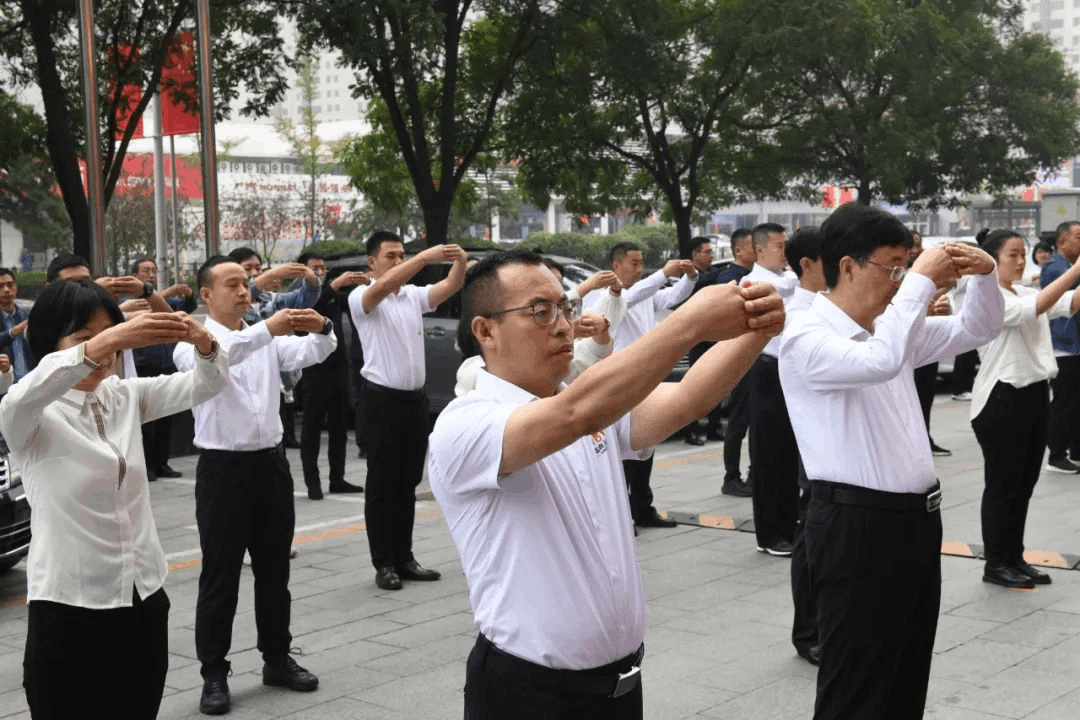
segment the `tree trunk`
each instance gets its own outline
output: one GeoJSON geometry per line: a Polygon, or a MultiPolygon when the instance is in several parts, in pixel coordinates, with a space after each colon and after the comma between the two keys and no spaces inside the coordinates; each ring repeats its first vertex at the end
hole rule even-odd
{"type": "Polygon", "coordinates": [[[859,178],[858,194],[857,203],[864,205],[870,205],[873,198],[873,194],[871,188],[871,183],[870,178],[859,178]]]}
{"type": "Polygon", "coordinates": [[[452,196],[446,192],[441,190],[430,195],[428,201],[424,203],[422,209],[426,234],[425,239],[425,245],[429,247],[448,242],[449,219],[452,201],[452,196]]]}
{"type": "Polygon", "coordinates": [[[691,217],[692,213],[691,208],[681,204],[677,206],[672,203],[671,210],[677,233],[677,249],[678,257],[682,258],[689,245],[692,235],[691,217]]]}

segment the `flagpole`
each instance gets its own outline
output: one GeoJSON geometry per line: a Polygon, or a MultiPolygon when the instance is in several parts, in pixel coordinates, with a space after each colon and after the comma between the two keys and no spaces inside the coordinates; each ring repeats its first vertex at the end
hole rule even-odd
{"type": "Polygon", "coordinates": [[[202,148],[201,154],[204,189],[203,193],[206,253],[207,258],[219,254],[219,217],[215,129],[214,128],[214,112],[210,42],[209,0],[197,0],[197,10],[196,17],[198,41],[197,52],[199,83],[199,101],[202,148]]]}
{"type": "MultiPolygon", "coordinates": [[[[82,85],[85,114],[86,139],[85,148],[87,175],[87,199],[90,223],[89,261],[94,272],[105,275],[104,208],[104,192],[100,152],[101,144],[98,108],[97,81],[95,62],[95,48],[93,0],[79,0],[79,27],[83,81],[82,85]]],[[[76,246],[76,252],[82,249],[76,246]]]]}
{"type": "Polygon", "coordinates": [[[164,279],[168,277],[167,270],[167,256],[165,217],[165,189],[162,114],[162,99],[160,92],[154,100],[154,114],[156,126],[153,138],[153,154],[155,249],[155,263],[158,269],[158,277],[159,289],[166,287],[164,279]]]}
{"type": "Polygon", "coordinates": [[[172,192],[171,212],[172,218],[172,233],[175,264],[173,266],[172,282],[180,282],[182,278],[180,259],[180,238],[178,220],[178,191],[177,168],[174,136],[170,135],[171,176],[172,192]]]}

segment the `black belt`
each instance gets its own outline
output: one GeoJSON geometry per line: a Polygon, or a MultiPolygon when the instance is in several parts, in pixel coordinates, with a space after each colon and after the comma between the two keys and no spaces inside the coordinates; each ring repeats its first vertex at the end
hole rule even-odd
{"type": "Polygon", "coordinates": [[[925,493],[894,493],[841,483],[818,480],[811,480],[811,498],[839,504],[873,508],[885,510],[935,512],[939,510],[942,495],[939,482],[925,493]]]}
{"type": "Polygon", "coordinates": [[[200,454],[209,457],[225,457],[229,458],[246,457],[253,458],[261,456],[283,454],[283,445],[279,443],[273,447],[254,450],[233,450],[211,449],[200,449],[200,454]]]}
{"type": "Polygon", "coordinates": [[[639,686],[641,664],[644,652],[643,644],[633,653],[620,660],[598,668],[582,670],[570,670],[549,668],[518,658],[499,649],[481,634],[476,643],[487,652],[486,665],[496,671],[525,674],[536,677],[545,684],[556,685],[576,694],[616,698],[631,692],[639,686]]]}
{"type": "Polygon", "coordinates": [[[364,388],[369,391],[391,395],[403,398],[416,399],[423,397],[426,391],[422,388],[413,390],[405,390],[388,387],[366,380],[364,388]]]}

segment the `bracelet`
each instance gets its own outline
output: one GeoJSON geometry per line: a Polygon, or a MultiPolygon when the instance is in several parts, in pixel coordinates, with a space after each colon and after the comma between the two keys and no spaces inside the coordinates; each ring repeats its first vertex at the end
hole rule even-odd
{"type": "Polygon", "coordinates": [[[211,351],[205,355],[200,352],[197,346],[194,348],[197,356],[205,360],[211,361],[217,358],[218,352],[218,344],[216,339],[212,339],[212,344],[211,351]]]}

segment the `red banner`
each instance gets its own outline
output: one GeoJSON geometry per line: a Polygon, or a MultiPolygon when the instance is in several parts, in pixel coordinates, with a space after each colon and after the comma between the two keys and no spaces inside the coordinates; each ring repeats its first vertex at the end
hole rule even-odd
{"type": "MultiPolygon", "coordinates": [[[[117,142],[121,141],[130,123],[136,107],[142,99],[142,89],[141,84],[124,82],[121,87],[114,111],[116,122],[115,138],[117,142]]],[[[120,65],[137,65],[139,61],[139,51],[126,44],[122,44],[109,48],[110,66],[113,71],[113,76],[110,80],[109,87],[109,95],[110,99],[116,96],[116,73],[120,65]]],[[[144,138],[142,116],[140,115],[131,138],[144,138]]]]}
{"type": "Polygon", "coordinates": [[[176,36],[164,59],[163,68],[159,89],[159,96],[161,100],[162,136],[179,135],[197,133],[200,128],[199,112],[195,107],[197,97],[195,73],[195,47],[193,34],[189,32],[179,32],[176,36]]]}

